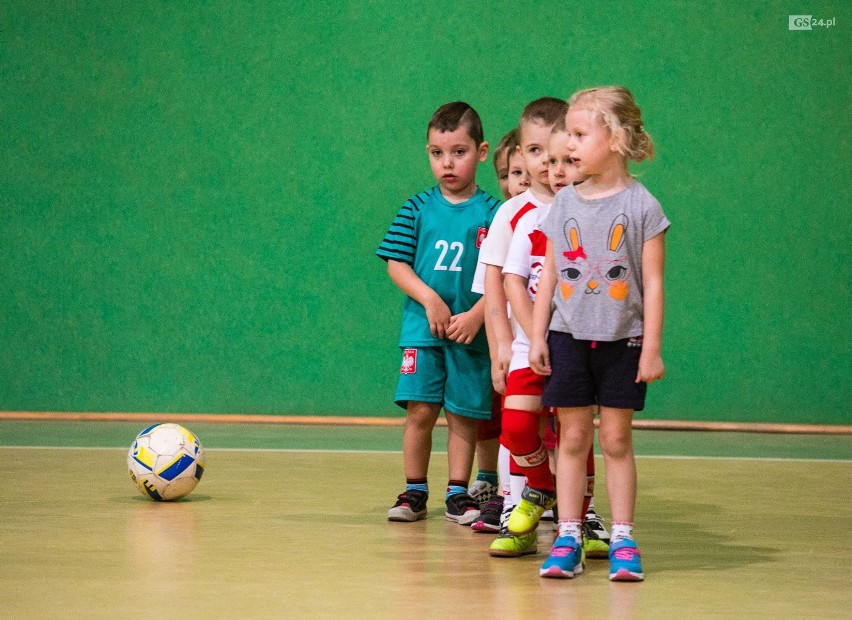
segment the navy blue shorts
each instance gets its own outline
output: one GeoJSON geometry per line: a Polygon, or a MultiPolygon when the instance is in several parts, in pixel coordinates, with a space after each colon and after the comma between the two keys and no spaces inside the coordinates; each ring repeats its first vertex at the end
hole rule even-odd
{"type": "Polygon", "coordinates": [[[570,408],[598,405],[604,407],[641,411],[644,407],[647,383],[635,383],[642,346],[642,337],[631,338],[610,342],[577,340],[569,333],[550,331],[548,342],[552,373],[547,379],[542,396],[542,405],[551,407],[570,408]]]}

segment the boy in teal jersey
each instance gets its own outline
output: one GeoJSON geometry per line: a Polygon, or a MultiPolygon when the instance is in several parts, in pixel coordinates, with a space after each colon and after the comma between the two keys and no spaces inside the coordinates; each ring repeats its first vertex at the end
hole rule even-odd
{"type": "Polygon", "coordinates": [[[448,457],[449,479],[446,494],[446,518],[467,526],[479,517],[479,505],[467,492],[472,467],[478,419],[489,419],[491,410],[490,358],[483,326],[483,300],[470,290],[478,258],[478,250],[500,202],[477,187],[475,178],[477,166],[488,157],[488,143],[484,141],[480,118],[474,109],[462,101],[444,105],[433,114],[427,129],[427,154],[438,185],[409,199],[401,208],[376,253],[388,263],[388,275],[407,296],[404,306],[400,342],[403,354],[395,402],[407,410],[403,438],[403,454],[406,488],[388,512],[389,521],[414,521],[425,518],[429,490],[427,479],[433,428],[443,407],[448,425],[448,457]]]}

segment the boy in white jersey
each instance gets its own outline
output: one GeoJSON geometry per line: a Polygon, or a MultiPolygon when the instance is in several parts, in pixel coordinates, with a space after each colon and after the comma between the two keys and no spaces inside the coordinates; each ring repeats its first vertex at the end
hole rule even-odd
{"type": "MultiPolygon", "coordinates": [[[[506,523],[509,533],[517,537],[533,537],[539,520],[556,494],[548,447],[541,434],[542,420],[549,420],[553,412],[540,403],[545,378],[536,374],[529,368],[529,341],[527,334],[531,327],[532,307],[543,265],[547,239],[538,226],[550,211],[550,204],[526,212],[517,222],[504,265],[505,289],[511,310],[510,315],[514,337],[506,397],[514,406],[505,408],[501,441],[510,451],[527,478],[527,485],[521,495],[522,499],[506,523]]],[[[548,174],[551,188],[557,193],[563,188],[581,182],[583,178],[572,165],[572,160],[567,148],[568,140],[564,120],[560,119],[553,128],[548,144],[548,174]]],[[[594,455],[590,450],[587,459],[587,486],[584,505],[584,515],[588,511],[584,547],[590,556],[606,557],[608,535],[602,523],[594,523],[596,516],[589,508],[593,493],[594,475],[594,455]]]]}
{"type": "MultiPolygon", "coordinates": [[[[492,379],[496,392],[505,393],[513,339],[503,284],[503,267],[515,224],[525,212],[551,203],[554,195],[547,175],[547,144],[553,125],[565,115],[568,106],[565,101],[550,96],[534,100],[524,108],[519,124],[519,145],[516,151],[521,155],[530,179],[530,188],[523,193],[505,202],[499,209],[480,251],[480,263],[485,265],[482,287],[485,298],[485,322],[492,358],[492,379]]],[[[534,552],[536,548],[536,535],[512,536],[503,526],[499,536],[491,545],[490,554],[502,557],[512,557],[534,552]]],[[[514,461],[510,460],[513,492],[504,500],[504,515],[508,516],[525,484],[523,473],[514,461]]],[[[504,403],[504,412],[513,406],[510,400],[504,403]]],[[[477,283],[475,279],[474,288],[476,292],[477,283]]]]}
{"type": "MultiPolygon", "coordinates": [[[[505,354],[499,341],[509,315],[497,313],[496,302],[511,284],[508,280],[504,289],[504,269],[495,266],[501,257],[497,250],[507,227],[501,224],[509,219],[510,245],[519,233],[517,226],[531,212],[527,222],[539,221],[534,212],[546,213],[554,193],[579,180],[571,166],[564,142],[564,114],[568,105],[559,99],[543,98],[528,105],[521,119],[519,153],[523,156],[530,175],[532,200],[520,205],[507,201],[497,213],[479,261],[486,264],[486,326],[494,332],[489,338],[492,347],[497,343],[497,357],[492,350],[492,377],[497,381],[501,376],[494,368],[507,364],[506,371],[518,371],[505,390],[504,406],[502,426],[501,445],[512,452],[510,463],[512,486],[509,500],[504,502],[504,517],[500,537],[491,544],[490,554],[500,557],[515,557],[535,552],[537,537],[535,530],[539,520],[554,504],[554,486],[548,451],[554,449],[553,435],[547,425],[543,443],[539,430],[544,419],[540,403],[541,383],[529,369],[523,344],[518,348],[517,334],[520,330],[522,342],[527,342],[517,319],[513,318],[510,334],[513,339],[508,363],[498,357],[505,354]],[[535,481],[527,486],[527,477],[530,473],[535,481]],[[508,519],[511,512],[516,513],[513,522],[508,519]],[[547,151],[552,143],[556,152],[547,151]]],[[[594,477],[594,455],[590,449],[587,461],[587,490],[584,504],[588,514],[584,523],[584,546],[591,557],[607,557],[609,536],[600,519],[589,506],[593,499],[594,477]]],[[[526,319],[531,314],[531,302],[526,295],[527,283],[516,284],[516,299],[511,312],[520,311],[526,319]]],[[[528,240],[521,244],[519,262],[527,263],[533,250],[528,240]]],[[[537,279],[537,273],[531,274],[526,266],[520,268],[525,280],[537,279]]],[[[505,267],[509,246],[502,254],[502,267],[505,267]]]]}
{"type": "MultiPolygon", "coordinates": [[[[502,475],[498,475],[499,439],[501,432],[502,404],[502,395],[495,391],[492,400],[492,412],[490,420],[478,420],[477,425],[476,460],[478,467],[476,479],[469,488],[469,494],[480,503],[482,512],[479,519],[470,526],[475,532],[498,532],[503,504],[503,488],[508,489],[508,455],[506,455],[502,475]],[[501,477],[503,487],[500,486],[501,477]]],[[[520,156],[516,153],[518,144],[518,131],[516,127],[506,133],[497,144],[492,155],[494,167],[501,193],[504,199],[509,199],[525,191],[529,184],[525,169],[519,163],[520,156]]],[[[476,273],[481,279],[484,266],[478,263],[476,273]]],[[[478,293],[483,292],[480,286],[478,293]]]]}
{"type": "MultiPolygon", "coordinates": [[[[469,494],[480,502],[481,512],[479,519],[470,526],[475,532],[490,533],[499,533],[505,497],[510,497],[510,456],[506,448],[500,446],[499,440],[502,428],[502,394],[495,390],[492,405],[492,415],[490,420],[478,421],[476,454],[479,467],[476,480],[469,489],[469,494]]],[[[508,200],[525,192],[530,186],[529,176],[518,148],[519,128],[515,127],[504,135],[494,152],[493,161],[500,188],[504,198],[508,200]]],[[[482,293],[483,287],[484,264],[478,263],[474,286],[474,290],[482,293]],[[480,282],[477,288],[476,279],[480,282]]],[[[496,344],[489,342],[489,346],[496,350],[496,344]]]]}

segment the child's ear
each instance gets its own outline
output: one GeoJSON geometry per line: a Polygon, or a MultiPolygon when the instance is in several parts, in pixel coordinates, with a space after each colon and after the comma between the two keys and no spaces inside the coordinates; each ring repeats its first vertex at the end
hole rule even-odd
{"type": "Polygon", "coordinates": [[[489,151],[489,142],[482,142],[479,147],[479,163],[486,161],[489,151]]]}
{"type": "Polygon", "coordinates": [[[620,154],[624,154],[625,148],[627,142],[626,135],[626,130],[623,128],[619,128],[617,132],[611,132],[610,137],[610,150],[620,154]]]}

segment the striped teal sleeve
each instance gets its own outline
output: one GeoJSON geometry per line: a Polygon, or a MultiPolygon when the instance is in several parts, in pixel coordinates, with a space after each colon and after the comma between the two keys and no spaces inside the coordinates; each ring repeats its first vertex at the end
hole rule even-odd
{"type": "Polygon", "coordinates": [[[393,260],[413,265],[417,245],[416,228],[416,220],[419,209],[412,199],[405,203],[396,216],[375,254],[385,260],[393,260]]]}

